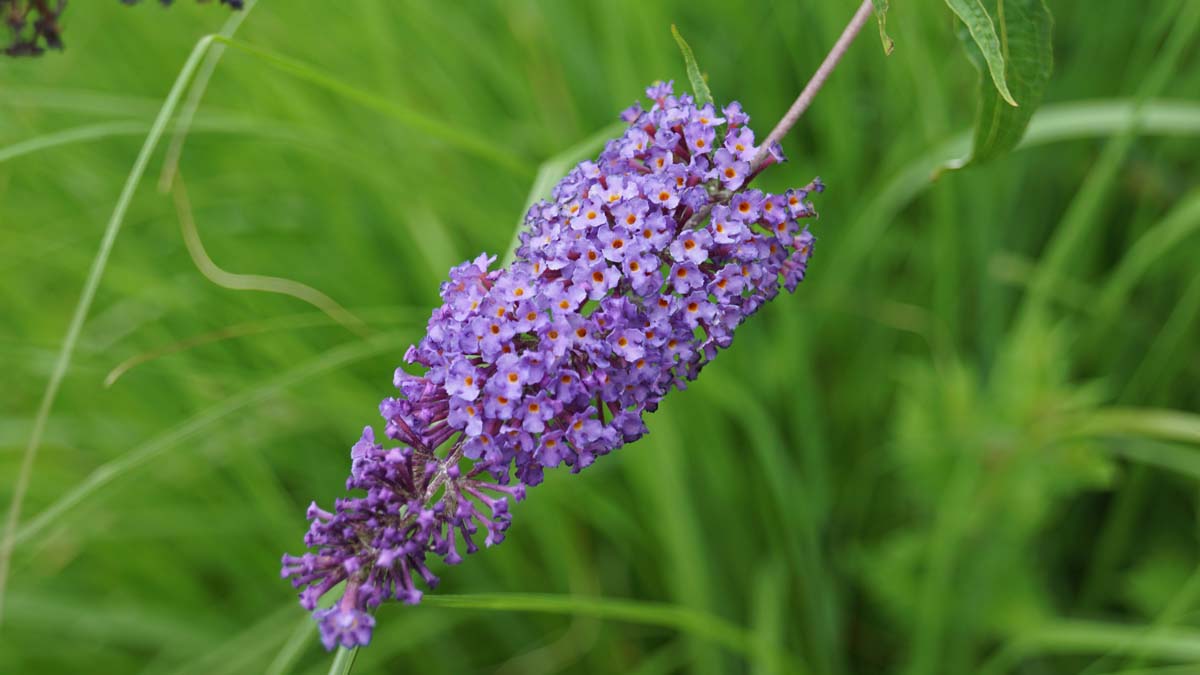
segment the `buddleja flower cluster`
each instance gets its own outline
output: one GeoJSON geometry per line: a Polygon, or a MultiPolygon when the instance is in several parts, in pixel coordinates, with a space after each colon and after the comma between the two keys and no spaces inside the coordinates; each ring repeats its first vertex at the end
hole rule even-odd
{"type": "MultiPolygon", "coordinates": [[[[332,513],[312,504],[305,544],[315,552],[283,557],[282,575],[302,590],[301,605],[315,613],[326,648],[368,643],[375,620],[368,611],[390,597],[415,605],[422,597],[416,578],[432,589],[439,581],[429,568],[432,555],[453,566],[480,547],[502,542],[512,520],[508,504],[542,481],[545,469],[565,465],[577,472],[613,450],[648,433],[643,420],[672,388],[682,389],[732,340],[735,328],[783,288],[792,291],[804,277],[814,238],[798,221],[815,216],[808,195],[823,188],[819,181],[783,194],[767,194],[747,187],[759,148],[740,105],[734,102],[719,112],[684,95],[674,97],[670,83],[649,87],[650,110],[635,105],[622,114],[630,127],[594,161],[580,163],[553,189],[553,199],[530,209],[514,264],[495,270],[486,254],[452,269],[422,340],[406,352],[405,362],[423,368],[421,375],[397,368],[394,383],[400,395],[381,402],[386,436],[400,445],[384,448],[368,426],[351,450],[352,466],[346,488],[362,494],[336,500],[332,513]],[[343,595],[333,606],[318,610],[318,599],[344,581],[343,595]]],[[[758,168],[783,160],[779,147],[773,147],[758,168]]]]}
{"type": "MultiPolygon", "coordinates": [[[[9,56],[39,56],[48,48],[61,50],[63,46],[59,20],[67,4],[67,0],[0,0],[0,14],[4,19],[11,35],[11,43],[2,51],[9,56]]],[[[235,9],[243,9],[244,0],[220,0],[220,4],[225,4],[235,9]]],[[[140,0],[120,0],[125,5],[137,4],[140,0]]],[[[163,6],[172,4],[172,0],[159,0],[163,6]]]]}

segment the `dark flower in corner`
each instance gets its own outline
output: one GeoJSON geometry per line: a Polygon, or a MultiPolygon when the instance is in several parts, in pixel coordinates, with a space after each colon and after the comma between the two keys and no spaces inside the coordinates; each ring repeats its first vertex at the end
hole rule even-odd
{"type": "MultiPolygon", "coordinates": [[[[11,42],[3,50],[4,54],[15,57],[28,56],[38,56],[44,53],[47,48],[61,50],[63,45],[59,20],[67,4],[67,0],[0,0],[0,13],[11,34],[11,42]]],[[[239,10],[244,8],[244,0],[218,0],[223,4],[239,10]]],[[[130,5],[136,4],[141,0],[120,0],[123,4],[130,5]]],[[[164,7],[172,4],[172,0],[159,0],[164,7]]],[[[210,0],[197,0],[202,3],[210,0]]]]}

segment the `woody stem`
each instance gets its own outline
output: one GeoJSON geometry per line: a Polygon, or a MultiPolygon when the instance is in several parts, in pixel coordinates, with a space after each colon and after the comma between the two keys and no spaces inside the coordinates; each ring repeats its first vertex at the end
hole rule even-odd
{"type": "Polygon", "coordinates": [[[869,19],[873,9],[872,0],[864,0],[830,51],[787,112],[770,133],[761,146],[751,165],[751,174],[755,174],[763,167],[772,146],[780,141],[791,129],[809,106],[833,70],[840,61],[859,32],[869,19]]]}

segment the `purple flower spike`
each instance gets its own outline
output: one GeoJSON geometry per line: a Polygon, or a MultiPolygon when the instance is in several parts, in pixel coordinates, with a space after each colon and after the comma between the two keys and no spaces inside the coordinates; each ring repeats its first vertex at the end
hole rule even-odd
{"type": "MultiPolygon", "coordinates": [[[[432,557],[454,566],[467,554],[503,542],[512,519],[511,504],[543,480],[545,470],[566,464],[574,473],[648,432],[643,419],[673,389],[683,389],[732,339],[735,328],[782,289],[794,290],[806,274],[815,238],[799,220],[816,216],[809,197],[825,188],[819,180],[777,196],[746,188],[756,145],[741,105],[698,108],[689,95],[675,96],[670,82],[650,87],[651,108],[634,105],[621,114],[630,127],[595,160],[580,163],[554,188],[551,201],[538,203],[529,210],[514,264],[491,270],[495,258],[484,255],[452,269],[421,341],[407,350],[404,361],[423,370],[420,375],[397,369],[393,380],[399,395],[380,404],[389,449],[367,427],[351,451],[352,465],[347,487],[357,495],[336,500],[332,512],[311,505],[305,543],[313,552],[283,558],[282,574],[300,589],[301,605],[313,611],[320,597],[344,581],[346,591],[333,608],[314,611],[326,647],[366,645],[375,622],[368,610],[389,599],[415,605],[438,580],[429,567],[432,557]]],[[[784,159],[775,147],[771,162],[784,159]]]]}

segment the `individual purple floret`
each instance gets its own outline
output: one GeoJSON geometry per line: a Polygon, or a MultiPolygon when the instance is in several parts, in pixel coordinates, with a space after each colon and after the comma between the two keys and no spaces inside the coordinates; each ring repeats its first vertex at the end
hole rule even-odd
{"type": "MultiPolygon", "coordinates": [[[[482,255],[451,270],[422,341],[408,349],[404,359],[424,372],[395,371],[396,396],[380,403],[386,436],[399,446],[385,449],[368,426],[351,451],[352,467],[346,486],[358,495],[335,500],[333,513],[311,505],[305,544],[315,552],[283,557],[282,575],[300,589],[301,605],[315,612],[326,648],[369,643],[374,620],[368,611],[390,597],[414,605],[423,597],[415,579],[434,589],[439,579],[429,570],[430,555],[456,565],[463,555],[503,541],[511,521],[508,504],[542,481],[544,469],[566,464],[574,473],[648,432],[642,420],[672,388],[682,389],[732,340],[734,329],[782,288],[792,291],[804,277],[814,238],[797,220],[816,216],[807,196],[824,188],[819,180],[777,196],[746,188],[758,149],[741,106],[733,102],[718,116],[711,105],[697,107],[689,95],[674,96],[670,82],[649,87],[650,110],[634,105],[621,115],[631,125],[620,138],[610,141],[597,160],[580,163],[553,189],[552,198],[530,208],[514,264],[491,270],[495,258],[482,255]],[[344,581],[341,598],[329,609],[316,610],[320,597],[344,581]]],[[[763,166],[783,160],[779,147],[773,147],[763,166]]]]}

